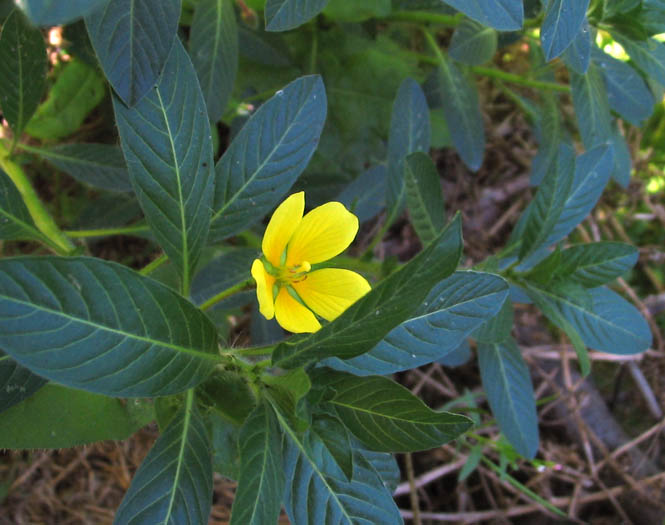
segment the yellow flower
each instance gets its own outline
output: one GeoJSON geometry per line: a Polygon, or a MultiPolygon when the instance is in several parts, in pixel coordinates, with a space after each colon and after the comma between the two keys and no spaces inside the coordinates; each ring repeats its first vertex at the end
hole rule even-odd
{"type": "Polygon", "coordinates": [[[262,243],[263,258],[253,261],[251,273],[257,284],[257,295],[260,313],[269,320],[275,317],[278,323],[286,330],[297,333],[318,331],[321,325],[315,314],[328,321],[332,321],[357,300],[370,290],[370,285],[362,276],[350,270],[327,268],[310,271],[313,265],[331,259],[345,250],[353,240],[358,230],[358,219],[339,202],[329,202],[314,209],[304,215],[304,191],[290,196],[276,208],[266,229],[262,243]]]}

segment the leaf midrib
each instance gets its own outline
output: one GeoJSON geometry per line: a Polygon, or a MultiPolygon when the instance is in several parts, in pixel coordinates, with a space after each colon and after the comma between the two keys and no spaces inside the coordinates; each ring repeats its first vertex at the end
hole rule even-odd
{"type": "MultiPolygon", "coordinates": [[[[254,180],[270,161],[275,153],[281,146],[295,124],[300,118],[300,116],[310,99],[311,89],[305,100],[301,105],[285,131],[266,157],[235,193],[211,218],[211,224],[219,218],[238,198],[254,180]]],[[[224,159],[224,156],[219,161],[220,167],[224,159]]],[[[215,172],[218,169],[216,165],[215,172]]]]}
{"type": "Polygon", "coordinates": [[[186,394],[185,411],[182,432],[180,438],[181,441],[178,455],[176,463],[176,471],[171,489],[169,502],[163,523],[165,524],[169,523],[175,500],[176,491],[179,481],[181,473],[181,469],[184,462],[184,453],[191,420],[191,414],[193,407],[193,403],[194,393],[193,389],[189,389],[186,394]]]}
{"type": "Polygon", "coordinates": [[[63,312],[25,301],[24,301],[0,293],[0,299],[4,300],[25,306],[56,316],[64,318],[71,322],[86,325],[98,330],[110,333],[139,341],[166,348],[191,355],[198,358],[202,358],[213,361],[220,361],[220,358],[215,354],[203,352],[171,343],[154,339],[147,337],[122,331],[118,329],[102,325],[95,322],[70,315],[63,312]]]}

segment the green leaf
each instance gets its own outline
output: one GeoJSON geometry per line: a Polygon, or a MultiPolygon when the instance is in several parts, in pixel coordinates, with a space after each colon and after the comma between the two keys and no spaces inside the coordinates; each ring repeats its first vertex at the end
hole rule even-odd
{"type": "Polygon", "coordinates": [[[85,20],[91,42],[106,76],[115,91],[125,104],[133,106],[155,86],[175,43],[181,4],[181,0],[163,0],[156,2],[149,0],[114,0],[107,2],[98,9],[87,16],[85,20]]]}
{"type": "Polygon", "coordinates": [[[572,184],[565,200],[560,214],[545,243],[547,246],[564,239],[590,213],[600,198],[604,189],[608,182],[614,168],[614,151],[612,145],[600,145],[578,156],[576,160],[572,184]]]}
{"type": "Polygon", "coordinates": [[[215,242],[244,230],[253,223],[257,222],[280,202],[307,165],[317,146],[326,116],[326,95],[321,76],[313,75],[296,79],[262,105],[242,128],[215,167],[216,187],[215,185],[210,241],[215,242]]]}
{"type": "MultiPolygon", "coordinates": [[[[0,350],[0,412],[4,411],[16,404],[31,396],[46,384],[46,380],[34,374],[17,363],[6,354],[0,350]]],[[[5,421],[1,417],[0,422],[5,421]]]]}
{"type": "Polygon", "coordinates": [[[471,420],[464,416],[430,409],[407,389],[387,378],[379,376],[361,377],[328,369],[317,369],[312,378],[314,384],[332,389],[334,393],[326,404],[333,406],[346,427],[369,449],[382,452],[411,452],[435,448],[456,438],[467,430],[471,425],[471,420]]]}
{"type": "Polygon", "coordinates": [[[31,26],[19,10],[14,10],[3,23],[0,38],[0,76],[3,80],[0,84],[0,105],[4,118],[9,122],[15,136],[20,136],[25,126],[38,106],[45,87],[47,60],[44,39],[41,31],[31,26]]]}
{"type": "Polygon", "coordinates": [[[348,481],[321,439],[313,431],[301,435],[295,432],[281,414],[277,412],[278,419],[286,436],[286,448],[284,460],[284,471],[287,482],[284,504],[290,522],[294,525],[319,525],[323,523],[333,523],[337,525],[352,525],[360,523],[385,524],[402,524],[402,520],[391,494],[386,488],[376,471],[360,452],[355,452],[353,459],[353,473],[352,480],[348,481]]]}
{"type": "Polygon", "coordinates": [[[393,494],[401,479],[401,474],[399,466],[393,454],[366,450],[359,446],[356,449],[356,455],[360,455],[370,464],[372,468],[378,475],[383,483],[388,489],[393,494]]]}
{"type": "Polygon", "coordinates": [[[478,341],[484,343],[499,343],[509,338],[511,333],[514,321],[514,316],[513,305],[510,300],[506,300],[497,314],[481,325],[471,336],[478,341]]]}
{"type": "Polygon", "coordinates": [[[476,445],[471,448],[467,460],[462,468],[459,472],[458,477],[458,482],[463,482],[469,475],[475,471],[480,461],[483,456],[483,445],[476,445]]]}
{"type": "Polygon", "coordinates": [[[447,367],[455,368],[463,365],[470,361],[472,356],[470,346],[468,340],[464,339],[458,347],[436,360],[437,363],[447,367]]]}
{"type": "Polygon", "coordinates": [[[213,449],[213,467],[215,471],[224,476],[233,480],[237,480],[240,476],[240,463],[238,447],[238,438],[239,428],[222,417],[216,412],[210,411],[205,413],[207,425],[211,432],[211,441],[213,449]]]}
{"type": "MultiPolygon", "coordinates": [[[[232,249],[213,259],[197,273],[192,283],[191,295],[194,302],[199,305],[218,294],[250,278],[250,270],[252,262],[259,254],[256,249],[246,248],[232,249]]],[[[240,305],[236,297],[244,294],[237,294],[216,304],[214,308],[223,309],[230,308],[240,305]]],[[[255,291],[249,291],[255,298],[255,291]]],[[[245,297],[241,297],[241,302],[246,301],[245,297]]]]}
{"type": "Polygon", "coordinates": [[[387,202],[389,210],[394,213],[402,206],[404,191],[405,158],[410,154],[417,151],[429,152],[431,133],[428,108],[424,93],[416,81],[408,77],[401,84],[393,104],[390,125],[388,144],[388,187],[387,202]]]}
{"type": "Polygon", "coordinates": [[[464,162],[470,170],[477,171],[482,164],[485,145],[484,125],[479,103],[476,85],[461,72],[454,63],[444,58],[438,72],[443,92],[443,111],[455,148],[464,162]]]}
{"type": "Polygon", "coordinates": [[[535,186],[540,185],[547,174],[556,164],[559,151],[559,146],[562,140],[561,117],[557,98],[551,94],[543,94],[543,107],[539,111],[535,119],[535,132],[539,146],[538,151],[531,164],[531,184],[535,186]]]}
{"type": "Polygon", "coordinates": [[[512,31],[521,29],[524,21],[524,11],[522,2],[515,2],[515,0],[488,0],[480,1],[476,0],[472,1],[466,0],[443,0],[443,2],[451,6],[484,25],[492,27],[500,31],[512,31]]]}
{"type": "Polygon", "coordinates": [[[562,58],[567,67],[581,75],[585,74],[588,70],[591,56],[591,49],[593,45],[592,40],[592,31],[587,19],[585,17],[581,26],[572,42],[564,52],[562,58]]]}
{"type": "Polygon", "coordinates": [[[5,172],[0,169],[0,239],[5,240],[44,240],[43,236],[34,223],[30,214],[19,192],[13,182],[5,172]]]}
{"type": "Polygon", "coordinates": [[[210,222],[210,207],[214,185],[211,135],[204,102],[193,67],[182,44],[177,41],[164,68],[164,72],[157,86],[131,109],[114,96],[113,102],[122,145],[132,183],[152,232],[182,276],[185,290],[189,284],[195,264],[205,244],[210,222]]]}
{"type": "Polygon", "coordinates": [[[496,315],[508,295],[508,284],[501,277],[487,273],[464,271],[457,272],[435,285],[423,302],[411,316],[399,326],[391,331],[386,337],[367,353],[345,361],[334,358],[323,361],[323,365],[358,375],[385,375],[413,368],[439,359],[453,351],[486,320],[496,315]]]}
{"type": "Polygon", "coordinates": [[[207,524],[212,502],[213,477],[210,439],[203,420],[193,401],[193,393],[189,391],[185,403],[156,442],[137,471],[118,509],[113,523],[117,525],[190,524],[207,524]]]}
{"type": "MultiPolygon", "coordinates": [[[[539,306],[541,302],[546,302],[553,311],[567,321],[578,333],[585,345],[604,352],[621,355],[631,355],[645,351],[652,344],[652,336],[648,325],[637,309],[616,293],[604,287],[589,289],[586,297],[567,293],[568,288],[544,288],[531,285],[528,290],[530,295],[539,306]]],[[[558,324],[556,319],[543,310],[553,323],[558,324]]]]}
{"type": "Polygon", "coordinates": [[[23,10],[34,24],[41,26],[49,26],[64,25],[84,16],[107,1],[108,0],[68,0],[64,2],[60,0],[16,0],[16,4],[23,10]]]}
{"type": "Polygon", "coordinates": [[[266,31],[284,31],[296,28],[309,20],[322,11],[328,2],[328,0],[266,0],[265,9],[266,31]]]}
{"type": "Polygon", "coordinates": [[[466,64],[478,66],[490,61],[496,52],[497,46],[497,33],[493,28],[485,26],[471,19],[464,19],[457,27],[453,33],[448,52],[453,59],[466,64]]]}
{"type": "Polygon", "coordinates": [[[218,370],[214,375],[197,388],[197,395],[203,404],[215,411],[221,416],[235,425],[241,426],[257,404],[251,388],[246,378],[233,371],[223,370],[218,370]]]}
{"type": "Polygon", "coordinates": [[[570,196],[575,174],[575,163],[574,150],[566,144],[561,144],[555,168],[548,172],[535,197],[525,212],[527,218],[524,232],[521,237],[522,243],[519,256],[524,259],[546,243],[558,222],[564,208],[566,201],[570,196]]]}
{"type": "Polygon", "coordinates": [[[572,96],[579,130],[584,144],[587,149],[607,142],[611,136],[611,118],[609,102],[604,80],[596,64],[591,63],[585,75],[580,75],[570,70],[572,96]]]}
{"type": "Polygon", "coordinates": [[[353,474],[353,451],[350,439],[349,433],[344,424],[336,417],[326,414],[322,414],[314,417],[312,424],[312,431],[316,433],[325,445],[328,451],[333,457],[335,461],[344,474],[346,480],[351,481],[353,474]]]}
{"type": "MultiPolygon", "coordinates": [[[[583,377],[587,377],[590,372],[591,364],[587,348],[576,329],[561,313],[557,308],[556,302],[553,301],[539,290],[533,287],[527,286],[526,289],[528,295],[548,319],[566,333],[577,354],[580,370],[583,377]]],[[[577,293],[572,284],[573,288],[571,293],[571,287],[567,285],[564,289],[569,291],[568,296],[573,298],[577,293]]],[[[582,304],[588,307],[585,296],[582,304]]]]}
{"type": "Polygon", "coordinates": [[[340,192],[335,200],[342,203],[353,213],[357,216],[360,223],[365,222],[373,218],[381,212],[385,206],[386,202],[387,184],[387,169],[385,165],[377,165],[367,170],[355,179],[340,192]]]}
{"type": "Polygon", "coordinates": [[[585,19],[587,9],[589,5],[589,0],[550,0],[547,4],[545,15],[540,32],[542,45],[545,55],[547,61],[554,59],[563,53],[573,41],[577,35],[585,19]]]}
{"type": "Polygon", "coordinates": [[[283,368],[293,368],[309,362],[335,356],[344,359],[354,357],[370,350],[397,325],[404,321],[423,301],[434,284],[451,274],[457,266],[462,251],[461,222],[458,214],[439,236],[419,254],[396,272],[379,283],[376,287],[350,307],[333,322],[324,326],[316,333],[303,337],[294,337],[279,345],[274,352],[272,358],[274,364],[283,368]]]}
{"type": "Polygon", "coordinates": [[[283,436],[272,407],[266,402],[261,402],[249,416],[240,430],[239,438],[240,466],[240,476],[232,508],[231,525],[260,525],[276,523],[279,517],[285,486],[284,473],[282,469],[282,444],[283,436]]]}
{"type": "Polygon", "coordinates": [[[47,160],[61,170],[80,181],[91,186],[111,191],[122,192],[128,192],[132,190],[126,165],[121,149],[117,146],[104,144],[95,144],[77,143],[57,146],[49,149],[37,148],[31,148],[27,150],[34,153],[47,160]]]}
{"type": "Polygon", "coordinates": [[[616,39],[624,48],[636,65],[646,74],[661,85],[665,86],[665,44],[651,37],[645,41],[638,41],[620,37],[619,35],[615,35],[616,39]]]}
{"type": "Polygon", "coordinates": [[[25,132],[33,137],[45,140],[54,140],[70,135],[78,130],[88,115],[102,100],[106,93],[105,85],[102,77],[94,68],[75,59],[64,65],[49,93],[47,100],[41,104],[25,128],[25,132]]]}
{"type": "Polygon", "coordinates": [[[418,236],[423,244],[427,244],[433,240],[445,226],[445,208],[441,190],[441,184],[439,174],[429,154],[417,152],[408,156],[405,163],[406,181],[406,197],[410,218],[418,236]]]}
{"type": "Polygon", "coordinates": [[[517,451],[527,458],[532,459],[538,450],[538,417],[536,411],[535,399],[528,367],[524,361],[517,345],[511,337],[502,342],[490,344],[482,343],[478,346],[478,358],[482,382],[489,404],[502,432],[517,451]]]}
{"type": "Polygon", "coordinates": [[[48,383],[36,393],[3,413],[0,419],[0,448],[17,449],[67,448],[105,440],[124,440],[154,419],[154,411],[151,403],[137,399],[125,403],[120,400],[48,383]]]}
{"type": "Polygon", "coordinates": [[[655,103],[654,97],[641,75],[630,65],[607,54],[594,46],[593,51],[593,59],[600,66],[605,82],[610,107],[625,119],[635,126],[640,126],[652,113],[655,103]]]}
{"type": "Polygon", "coordinates": [[[238,64],[238,30],[232,0],[200,0],[196,6],[190,30],[189,50],[193,64],[196,70],[206,104],[209,119],[214,123],[222,117],[234,85],[238,64]]]}
{"type": "Polygon", "coordinates": [[[622,275],[636,264],[639,254],[636,248],[627,244],[616,242],[599,242],[571,246],[561,252],[561,259],[556,271],[556,276],[579,284],[587,288],[593,288],[607,283],[622,275]]]}
{"type": "Polygon", "coordinates": [[[25,257],[0,260],[0,347],[18,362],[37,374],[67,386],[118,397],[140,397],[166,395],[182,391],[204,381],[218,361],[216,333],[214,327],[204,314],[169,288],[118,264],[85,257],[25,257]]]}

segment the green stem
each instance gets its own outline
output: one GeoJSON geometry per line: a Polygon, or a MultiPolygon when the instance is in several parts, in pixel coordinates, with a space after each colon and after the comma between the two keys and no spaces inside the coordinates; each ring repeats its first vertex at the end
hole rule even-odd
{"type": "Polygon", "coordinates": [[[267,345],[269,346],[258,347],[254,347],[234,349],[233,352],[235,355],[244,356],[256,356],[271,355],[275,349],[277,345],[267,345]]]}
{"type": "Polygon", "coordinates": [[[0,166],[11,179],[19,192],[34,222],[38,229],[49,241],[49,245],[60,255],[69,255],[73,253],[76,248],[69,238],[61,231],[42,203],[25,173],[19,165],[10,159],[8,151],[4,143],[0,140],[0,166]]]}
{"type": "Polygon", "coordinates": [[[387,20],[392,21],[426,23],[431,23],[443,25],[451,27],[456,27],[463,20],[464,16],[461,12],[455,15],[448,15],[436,13],[432,13],[421,11],[399,11],[391,13],[387,20]]]}
{"type": "Polygon", "coordinates": [[[70,230],[66,231],[67,235],[74,238],[78,238],[97,237],[115,235],[129,235],[149,231],[149,226],[144,224],[136,225],[125,227],[101,229],[81,230],[70,230]]]}
{"type": "Polygon", "coordinates": [[[167,261],[168,261],[168,257],[166,254],[162,254],[139,271],[140,275],[148,275],[151,273],[167,261]]]}
{"type": "Polygon", "coordinates": [[[220,292],[206,301],[200,305],[200,309],[205,311],[229,296],[234,294],[248,286],[253,284],[254,280],[250,278],[220,292]]]}
{"type": "MultiPolygon", "coordinates": [[[[539,89],[570,93],[570,86],[558,83],[530,79],[516,74],[507,72],[494,68],[479,66],[472,66],[468,68],[476,74],[518,85],[539,89]]],[[[433,57],[412,51],[407,52],[422,62],[433,65],[447,67],[447,62],[438,44],[431,33],[427,29],[422,28],[423,33],[437,57],[433,57]]]]}
{"type": "Polygon", "coordinates": [[[499,469],[501,468],[483,455],[480,460],[493,471],[510,484],[517,489],[550,511],[557,515],[565,518],[566,514],[556,507],[541,497],[526,486],[508,474],[499,469]]]}
{"type": "Polygon", "coordinates": [[[396,218],[399,207],[395,206],[389,213],[384,223],[379,230],[361,256],[360,259],[364,259],[372,257],[374,249],[379,242],[381,241],[393,222],[396,218]]]}

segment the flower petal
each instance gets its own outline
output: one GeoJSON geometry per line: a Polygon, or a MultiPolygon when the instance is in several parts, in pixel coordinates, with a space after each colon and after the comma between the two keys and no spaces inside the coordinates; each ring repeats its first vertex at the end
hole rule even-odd
{"type": "Polygon", "coordinates": [[[366,279],[356,272],[342,269],[326,268],[308,273],[305,279],[292,285],[306,305],[318,315],[329,321],[333,320],[337,317],[352,304],[368,292],[371,288],[366,279]]]}
{"type": "Polygon", "coordinates": [[[304,193],[302,191],[291,195],[280,204],[274,212],[266,228],[262,243],[262,250],[265,256],[270,263],[275,266],[280,266],[282,254],[292,235],[302,220],[304,209],[304,193]]]}
{"type": "Polygon", "coordinates": [[[275,282],[275,278],[266,272],[265,268],[260,259],[255,259],[251,269],[251,275],[255,280],[257,285],[256,290],[260,313],[267,319],[271,319],[275,316],[275,311],[273,295],[273,286],[275,282]]]}
{"type": "Polygon", "coordinates": [[[279,293],[275,302],[275,314],[277,322],[286,330],[296,333],[315,332],[322,327],[312,312],[290,295],[286,288],[281,288],[279,293]]]}
{"type": "Polygon", "coordinates": [[[344,251],[353,240],[358,230],[358,219],[339,202],[329,202],[312,210],[305,215],[292,236],[288,245],[286,267],[296,266],[306,261],[312,264],[328,260],[344,251]]]}

